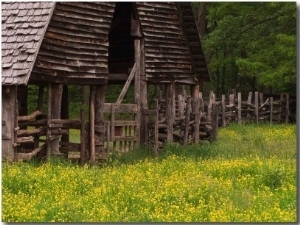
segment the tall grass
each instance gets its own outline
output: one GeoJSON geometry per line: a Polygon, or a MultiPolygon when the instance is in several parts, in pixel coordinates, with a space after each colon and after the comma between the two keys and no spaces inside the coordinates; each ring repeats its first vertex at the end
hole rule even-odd
{"type": "Polygon", "coordinates": [[[232,125],[224,129],[220,129],[218,142],[210,144],[189,145],[185,147],[176,144],[164,146],[163,153],[155,158],[150,148],[138,149],[123,155],[112,154],[107,164],[101,167],[88,165],[80,167],[72,163],[54,159],[46,163],[24,163],[2,164],[2,221],[7,222],[182,222],[296,222],[296,125],[250,125],[244,126],[232,125]]]}

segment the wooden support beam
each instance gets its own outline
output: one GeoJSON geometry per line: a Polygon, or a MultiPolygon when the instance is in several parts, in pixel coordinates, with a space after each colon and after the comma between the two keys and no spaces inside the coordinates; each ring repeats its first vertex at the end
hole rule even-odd
{"type": "Polygon", "coordinates": [[[189,132],[190,125],[189,124],[190,119],[191,105],[191,98],[189,97],[188,96],[186,105],[185,118],[185,128],[184,132],[183,145],[186,146],[188,142],[189,132]]]}
{"type": "Polygon", "coordinates": [[[90,118],[89,125],[90,131],[89,129],[90,137],[90,163],[93,164],[95,163],[95,128],[94,130],[95,122],[95,103],[96,91],[95,86],[90,85],[90,99],[89,103],[90,113],[90,118]]]}
{"type": "Polygon", "coordinates": [[[166,99],[166,109],[167,127],[167,142],[173,142],[173,129],[175,114],[175,86],[174,82],[171,83],[166,85],[166,95],[165,93],[166,99]]]}
{"type": "Polygon", "coordinates": [[[127,80],[118,98],[116,102],[116,104],[120,104],[122,101],[127,91],[132,80],[135,76],[136,74],[137,64],[135,63],[127,80]]]}
{"type": "MultiPolygon", "coordinates": [[[[51,106],[51,119],[60,119],[61,117],[61,105],[62,101],[63,85],[61,84],[53,84],[52,82],[51,89],[51,106]]],[[[52,155],[56,155],[59,154],[59,141],[60,135],[56,136],[58,137],[50,141],[50,145],[51,153],[52,155]]],[[[49,128],[51,127],[50,125],[49,128]]]]}
{"type": "Polygon", "coordinates": [[[47,158],[50,159],[51,155],[51,148],[50,144],[51,132],[50,128],[51,124],[51,120],[52,106],[52,92],[51,83],[49,83],[47,89],[47,127],[46,144],[47,154],[47,158]]]}
{"type": "MultiPolygon", "coordinates": [[[[141,124],[142,114],[142,110],[143,110],[141,102],[141,51],[140,53],[141,47],[141,40],[138,38],[134,40],[135,58],[135,63],[136,69],[134,85],[134,103],[137,104],[137,110],[138,108],[135,118],[136,123],[137,121],[136,131],[135,129],[135,134],[138,138],[137,137],[137,141],[135,144],[135,148],[139,148],[140,147],[141,135],[141,126],[145,126],[141,124]]],[[[144,94],[146,93],[143,93],[143,97],[145,97],[144,94]]],[[[143,131],[145,130],[143,127],[143,131]]]]}
{"type": "MultiPolygon", "coordinates": [[[[140,48],[137,53],[138,55],[139,53],[139,69],[137,74],[140,78],[140,97],[141,111],[142,112],[148,109],[147,93],[148,91],[146,78],[145,71],[145,43],[144,38],[140,39],[140,48]]],[[[146,123],[141,122],[140,127],[140,144],[147,145],[148,145],[148,127],[146,123]]],[[[141,116],[140,121],[144,121],[143,114],[141,113],[141,116]]]]}
{"type": "Polygon", "coordinates": [[[104,121],[104,111],[105,97],[105,93],[106,85],[97,85],[96,90],[95,109],[95,138],[97,138],[99,140],[100,144],[95,146],[95,150],[96,154],[101,155],[101,157],[106,158],[108,153],[107,150],[104,149],[104,141],[106,130],[99,133],[100,129],[97,129],[103,127],[104,121]]]}

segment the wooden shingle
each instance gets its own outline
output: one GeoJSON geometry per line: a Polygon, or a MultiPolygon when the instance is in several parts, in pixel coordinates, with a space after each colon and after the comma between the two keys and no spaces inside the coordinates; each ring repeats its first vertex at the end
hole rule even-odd
{"type": "MultiPolygon", "coordinates": [[[[62,80],[70,82],[75,78],[82,80],[86,77],[98,79],[97,82],[104,82],[108,79],[109,69],[108,63],[110,55],[109,50],[110,46],[109,37],[113,18],[117,3],[113,2],[2,2],[2,84],[8,85],[21,84],[27,84],[29,79],[36,80],[59,78],[58,83],[62,80]]],[[[188,1],[183,3],[167,2],[137,2],[132,4],[137,14],[137,20],[140,24],[141,34],[144,39],[145,79],[150,82],[174,82],[194,84],[200,80],[209,81],[210,79],[198,32],[194,19],[191,5],[188,1]]]]}
{"type": "Polygon", "coordinates": [[[43,35],[51,18],[51,15],[55,5],[55,3],[43,2],[36,3],[26,2],[1,2],[2,10],[2,51],[5,51],[5,54],[2,54],[2,84],[8,85],[23,84],[27,84],[33,66],[34,58],[37,56],[31,54],[36,53],[43,39],[43,35]]]}

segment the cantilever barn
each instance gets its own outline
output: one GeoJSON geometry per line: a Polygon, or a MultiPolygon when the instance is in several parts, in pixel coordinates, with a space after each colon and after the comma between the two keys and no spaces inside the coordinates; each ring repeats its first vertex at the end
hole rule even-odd
{"type": "Polygon", "coordinates": [[[158,108],[150,109],[147,90],[150,85],[158,85],[164,89],[165,109],[165,125],[168,129],[165,142],[173,142],[173,129],[175,101],[175,90],[178,85],[186,85],[192,96],[198,95],[200,82],[210,80],[208,71],[190,2],[165,2],[2,2],[2,159],[19,160],[29,160],[34,156],[47,158],[56,155],[77,157],[83,163],[88,161],[93,162],[105,158],[110,151],[124,149],[123,151],[151,143],[153,135],[150,131],[149,124],[158,119],[158,108]],[[69,119],[69,110],[68,89],[69,85],[84,86],[89,88],[88,106],[81,110],[76,118],[69,119]],[[28,113],[28,85],[33,85],[37,88],[35,111],[28,113]],[[111,84],[117,84],[122,86],[116,102],[107,102],[105,97],[111,84]],[[134,87],[134,98],[131,103],[121,103],[129,87],[134,87]],[[70,129],[76,130],[80,137],[79,141],[72,143],[70,136],[70,129]]]}

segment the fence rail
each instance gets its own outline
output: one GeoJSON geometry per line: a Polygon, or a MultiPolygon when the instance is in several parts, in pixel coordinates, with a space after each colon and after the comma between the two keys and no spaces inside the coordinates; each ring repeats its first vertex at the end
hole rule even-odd
{"type": "Polygon", "coordinates": [[[257,92],[248,94],[247,100],[243,100],[241,93],[231,94],[227,97],[224,95],[218,100],[215,94],[211,91],[209,97],[203,99],[201,91],[197,97],[192,97],[184,95],[177,95],[173,105],[172,100],[160,98],[159,100],[154,100],[154,109],[148,110],[143,113],[146,115],[146,121],[148,121],[148,130],[146,133],[146,139],[155,146],[158,152],[164,142],[178,142],[184,145],[188,143],[207,140],[211,142],[217,140],[218,127],[224,127],[231,123],[258,123],[263,121],[273,123],[287,123],[295,120],[296,114],[296,96],[291,96],[287,94],[283,94],[271,96],[257,92]],[[174,112],[174,116],[167,115],[168,107],[172,107],[172,111],[174,112]]]}

